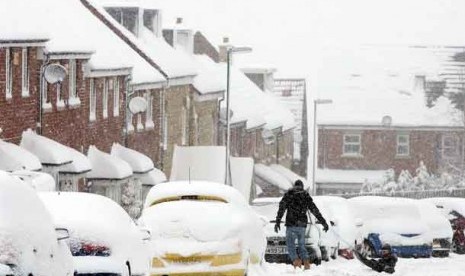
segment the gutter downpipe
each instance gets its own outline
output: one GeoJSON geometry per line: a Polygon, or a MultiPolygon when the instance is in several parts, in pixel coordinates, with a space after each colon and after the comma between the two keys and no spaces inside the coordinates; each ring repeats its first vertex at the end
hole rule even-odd
{"type": "MultiPolygon", "coordinates": [[[[167,81],[165,85],[163,85],[160,98],[160,109],[161,113],[160,120],[160,134],[161,139],[160,144],[161,145],[160,150],[159,156],[160,164],[160,168],[163,172],[164,170],[164,165],[165,151],[167,150],[168,146],[169,145],[165,145],[165,133],[168,129],[165,129],[165,120],[167,120],[166,115],[166,106],[165,102],[167,90],[170,86],[170,78],[166,78],[167,81]]],[[[167,128],[167,123],[166,126],[167,128]]]]}
{"type": "Polygon", "coordinates": [[[125,78],[125,85],[126,83],[124,98],[125,113],[124,120],[124,146],[127,147],[128,145],[128,138],[129,134],[128,123],[128,118],[130,110],[129,109],[129,98],[133,93],[132,89],[131,88],[131,79],[132,81],[131,75],[127,75],[125,78]]]}

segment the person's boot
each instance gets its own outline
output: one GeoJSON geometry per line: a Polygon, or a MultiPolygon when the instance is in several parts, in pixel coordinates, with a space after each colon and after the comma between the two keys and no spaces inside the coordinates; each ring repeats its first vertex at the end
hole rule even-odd
{"type": "Polygon", "coordinates": [[[298,268],[297,267],[301,268],[302,264],[302,261],[298,258],[294,260],[293,263],[294,268],[298,268]]]}
{"type": "Polygon", "coordinates": [[[310,268],[310,262],[307,258],[305,261],[304,259],[304,270],[309,270],[310,268]]]}

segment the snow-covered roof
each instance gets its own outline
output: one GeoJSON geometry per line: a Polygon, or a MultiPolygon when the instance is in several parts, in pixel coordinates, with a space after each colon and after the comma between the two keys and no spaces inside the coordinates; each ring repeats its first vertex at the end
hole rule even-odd
{"type": "Polygon", "coordinates": [[[170,176],[170,181],[195,180],[209,181],[221,183],[224,183],[226,174],[225,169],[226,148],[222,146],[206,146],[184,147],[176,146],[173,155],[172,168],[170,176]]]}
{"type": "Polygon", "coordinates": [[[21,143],[21,147],[22,147],[31,152],[38,157],[41,163],[45,165],[63,166],[59,168],[59,172],[78,174],[90,171],[92,167],[89,161],[85,155],[74,149],[63,145],[51,139],[37,134],[31,130],[23,132],[21,143]]]}
{"type": "Polygon", "coordinates": [[[127,148],[117,143],[114,143],[111,150],[111,155],[119,158],[127,162],[131,166],[133,173],[145,173],[151,171],[154,167],[153,161],[145,155],[139,152],[132,149],[127,148]]]}
{"type": "Polygon", "coordinates": [[[20,146],[25,149],[37,156],[42,164],[47,165],[53,165],[57,166],[62,165],[73,162],[69,148],[55,141],[43,136],[41,136],[29,129],[23,132],[21,141],[20,146]]]}
{"type": "Polygon", "coordinates": [[[336,183],[353,184],[358,183],[362,184],[366,182],[378,182],[383,180],[387,172],[388,171],[382,170],[347,170],[325,169],[317,169],[316,174],[316,183],[336,183]]]}
{"type": "Polygon", "coordinates": [[[247,205],[247,203],[242,195],[233,187],[218,183],[206,181],[176,181],[174,182],[170,182],[162,183],[151,188],[144,204],[144,208],[147,208],[155,202],[167,198],[171,198],[175,196],[187,196],[192,195],[217,197],[226,201],[229,202],[242,205],[247,205]]]}
{"type": "Polygon", "coordinates": [[[17,0],[13,1],[1,1],[0,10],[6,13],[0,17],[0,25],[5,26],[0,32],[0,37],[4,37],[9,33],[17,31],[36,36],[42,33],[46,33],[50,39],[46,45],[46,50],[50,52],[70,53],[77,52],[89,52],[93,53],[90,60],[90,68],[95,70],[110,69],[132,68],[132,79],[134,83],[151,83],[164,82],[165,80],[161,74],[134,51],[96,16],[79,0],[44,0],[40,1],[17,0]]]}
{"type": "MultiPolygon", "coordinates": [[[[295,120],[293,115],[289,109],[283,104],[269,91],[263,91],[257,86],[241,71],[236,66],[231,66],[231,71],[230,90],[231,94],[230,98],[231,102],[230,104],[233,115],[231,119],[231,123],[247,120],[247,128],[250,129],[264,125],[265,128],[271,130],[282,127],[284,131],[295,127],[295,120]]],[[[223,70],[222,74],[226,75],[227,66],[226,63],[220,63],[223,70]]],[[[225,106],[225,100],[221,104],[225,106]]]]}
{"type": "Polygon", "coordinates": [[[39,159],[35,155],[19,146],[15,144],[10,143],[0,140],[0,170],[9,171],[19,170],[24,169],[32,171],[41,170],[42,166],[39,159]]]}
{"type": "Polygon", "coordinates": [[[306,189],[310,188],[309,184],[305,178],[298,175],[289,169],[279,164],[271,164],[269,167],[277,172],[283,176],[287,179],[292,183],[293,183],[297,180],[301,180],[303,182],[305,190],[306,189]]]}
{"type": "Polygon", "coordinates": [[[130,177],[133,173],[131,166],[125,161],[117,157],[101,151],[94,146],[90,146],[88,152],[88,157],[92,165],[92,171],[87,174],[87,178],[92,179],[113,179],[117,180],[124,179],[130,177]]]}
{"type": "Polygon", "coordinates": [[[282,190],[287,191],[288,189],[292,188],[293,185],[291,181],[290,181],[285,177],[276,171],[269,167],[263,164],[256,164],[255,163],[254,170],[255,175],[264,180],[268,183],[277,187],[282,190]]]}
{"type": "Polygon", "coordinates": [[[211,58],[206,55],[193,55],[192,57],[196,65],[198,73],[194,80],[193,84],[199,93],[204,94],[222,92],[226,91],[226,77],[221,69],[219,64],[214,62],[211,58]]]}
{"type": "Polygon", "coordinates": [[[243,195],[247,202],[249,202],[251,194],[251,190],[253,182],[254,159],[250,158],[232,157],[230,158],[231,178],[232,186],[238,190],[243,195]]]}
{"type": "Polygon", "coordinates": [[[311,89],[317,91],[318,97],[332,99],[332,104],[318,105],[318,125],[327,125],[382,126],[382,117],[389,116],[392,121],[391,126],[408,127],[454,127],[463,126],[461,113],[452,106],[449,100],[444,97],[440,97],[431,108],[427,107],[426,102],[425,89],[416,76],[425,76],[427,80],[438,80],[445,61],[445,55],[435,53],[432,49],[426,48],[396,47],[366,47],[339,57],[335,52],[322,67],[319,73],[318,80],[311,89]]]}
{"type": "Polygon", "coordinates": [[[153,168],[152,170],[146,173],[140,175],[136,175],[136,177],[140,180],[143,185],[156,185],[167,181],[167,178],[165,174],[160,170],[156,168],[153,168]]]}

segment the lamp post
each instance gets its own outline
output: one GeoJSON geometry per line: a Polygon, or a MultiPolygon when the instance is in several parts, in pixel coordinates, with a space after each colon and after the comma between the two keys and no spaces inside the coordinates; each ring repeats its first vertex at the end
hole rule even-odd
{"type": "Polygon", "coordinates": [[[321,104],[331,104],[333,101],[330,99],[315,99],[313,109],[314,107],[313,126],[313,154],[312,159],[313,157],[312,168],[312,195],[316,195],[316,184],[315,177],[317,166],[316,162],[317,162],[318,149],[317,145],[318,143],[317,139],[318,139],[317,131],[318,133],[317,120],[317,106],[321,104]]]}
{"type": "Polygon", "coordinates": [[[231,64],[232,54],[237,53],[250,53],[253,49],[249,47],[229,47],[227,50],[227,76],[226,99],[226,149],[225,172],[226,173],[225,180],[225,184],[230,186],[230,169],[229,171],[230,163],[229,157],[230,153],[230,97],[230,70],[231,64]]]}

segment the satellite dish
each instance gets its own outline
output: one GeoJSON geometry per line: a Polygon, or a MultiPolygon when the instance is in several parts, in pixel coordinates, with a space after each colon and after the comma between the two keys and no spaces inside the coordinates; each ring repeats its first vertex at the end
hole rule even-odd
{"type": "Polygon", "coordinates": [[[273,131],[266,129],[265,128],[262,132],[262,137],[264,141],[265,144],[268,145],[272,144],[274,142],[275,138],[273,131]]]}
{"type": "Polygon", "coordinates": [[[49,84],[54,84],[60,82],[61,82],[65,79],[67,75],[67,71],[65,67],[59,64],[51,64],[45,67],[44,77],[49,84]]]}
{"type": "Polygon", "coordinates": [[[143,97],[135,97],[131,99],[129,103],[129,109],[132,114],[142,113],[142,112],[146,111],[148,103],[147,102],[143,97]]]}

